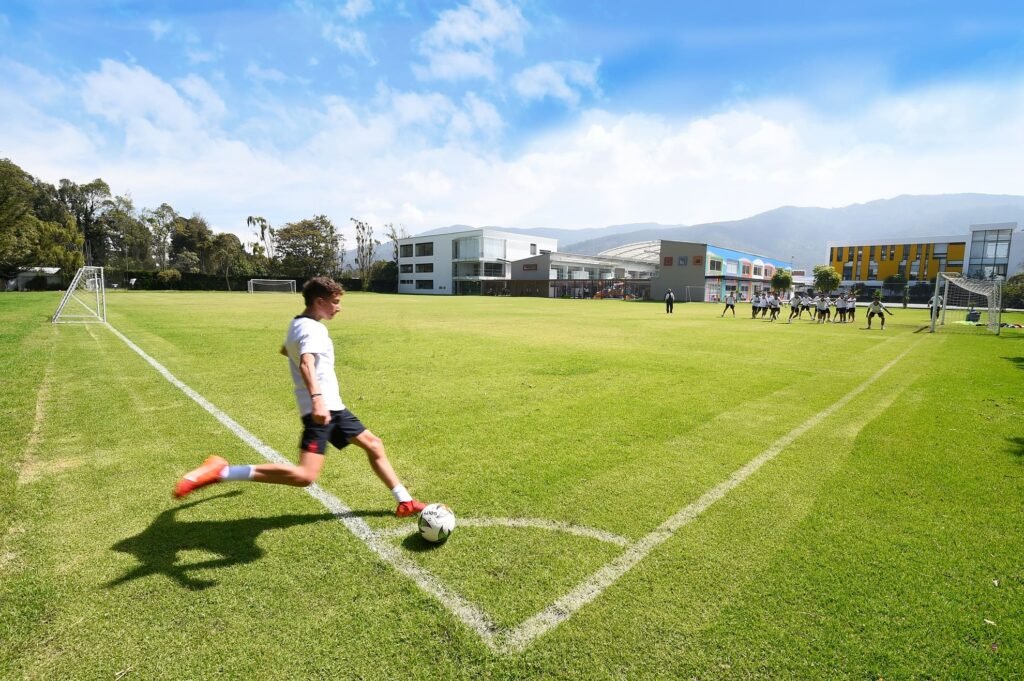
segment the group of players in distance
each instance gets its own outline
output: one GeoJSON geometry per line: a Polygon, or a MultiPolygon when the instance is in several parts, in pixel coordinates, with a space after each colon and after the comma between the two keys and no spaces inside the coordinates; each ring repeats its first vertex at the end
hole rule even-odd
{"type": "MultiPolygon", "coordinates": [[[[804,312],[808,312],[812,321],[819,323],[846,323],[855,321],[857,302],[854,293],[836,295],[834,299],[825,294],[812,295],[794,293],[788,301],[790,312],[788,323],[801,319],[804,312]],[[833,318],[833,308],[836,314],[833,318]]],[[[752,319],[768,317],[769,322],[778,319],[783,303],[782,299],[772,291],[768,293],[755,293],[751,301],[752,319]]],[[[872,329],[872,321],[875,316],[880,317],[881,330],[885,328],[885,314],[893,315],[881,301],[880,297],[877,293],[867,307],[867,328],[872,329]]],[[[725,306],[720,316],[724,317],[728,311],[735,317],[736,294],[729,291],[724,300],[725,306]]]]}
{"type": "Polygon", "coordinates": [[[371,432],[343,403],[335,370],[334,346],[324,322],[333,319],[341,310],[342,287],[328,277],[315,277],[306,282],[302,292],[305,304],[303,312],[291,320],[280,353],[288,359],[296,399],[303,426],[298,464],[281,464],[231,465],[221,456],[210,456],[197,468],[186,474],[174,487],[173,497],[180,499],[200,488],[225,481],[245,481],[305,487],[316,481],[323,466],[328,443],[340,450],[352,443],[366,452],[370,467],[391,492],[397,505],[395,515],[400,518],[421,514],[421,534],[430,541],[439,541],[438,534],[423,531],[424,522],[432,525],[439,513],[454,528],[454,516],[442,504],[426,504],[412,497],[395,472],[386,454],[382,440],[371,432]]]}

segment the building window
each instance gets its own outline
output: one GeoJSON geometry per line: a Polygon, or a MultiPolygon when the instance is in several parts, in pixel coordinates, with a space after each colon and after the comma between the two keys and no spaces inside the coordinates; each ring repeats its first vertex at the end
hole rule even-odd
{"type": "Polygon", "coordinates": [[[878,264],[875,260],[870,260],[868,268],[868,280],[877,280],[878,276],[878,264]]]}
{"type": "Polygon", "coordinates": [[[416,273],[433,273],[434,270],[433,263],[417,263],[415,266],[416,273]]]}
{"type": "Polygon", "coordinates": [[[414,283],[414,280],[408,279],[400,279],[400,284],[406,285],[410,285],[414,283]]]}
{"type": "Polygon", "coordinates": [[[710,272],[714,272],[721,273],[723,269],[723,265],[722,261],[713,259],[708,261],[708,268],[710,272]]]}
{"type": "Polygon", "coordinates": [[[751,265],[749,264],[743,264],[742,267],[742,274],[748,276],[751,274],[751,265]]]}
{"type": "Polygon", "coordinates": [[[416,280],[416,290],[432,290],[434,287],[433,280],[416,280]]]}
{"type": "Polygon", "coordinates": [[[400,267],[400,273],[413,273],[413,264],[401,264],[400,267]]]}
{"type": "Polygon", "coordinates": [[[842,278],[844,280],[851,281],[853,272],[853,266],[852,262],[846,262],[843,267],[843,271],[842,278]]]}
{"type": "Polygon", "coordinates": [[[537,245],[532,243],[530,245],[530,254],[532,255],[536,255],[537,253],[537,245]]]}
{"type": "Polygon", "coordinates": [[[400,253],[400,257],[404,258],[413,257],[413,244],[403,244],[399,246],[400,253]]]}
{"type": "Polygon", "coordinates": [[[489,263],[484,263],[484,276],[491,277],[504,277],[504,263],[489,263]]]}
{"type": "Polygon", "coordinates": [[[761,266],[754,266],[753,269],[753,276],[758,277],[764,276],[763,275],[763,267],[761,266]]]}
{"type": "Polygon", "coordinates": [[[419,243],[415,244],[415,257],[422,257],[433,256],[434,252],[434,246],[433,242],[427,242],[423,243],[419,243]]]}

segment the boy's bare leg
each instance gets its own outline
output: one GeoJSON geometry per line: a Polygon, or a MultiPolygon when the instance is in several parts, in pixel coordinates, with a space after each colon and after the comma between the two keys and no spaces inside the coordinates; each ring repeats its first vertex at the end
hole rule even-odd
{"type": "Polygon", "coordinates": [[[324,464],[325,456],[321,454],[305,451],[301,451],[300,456],[300,461],[298,465],[284,464],[260,464],[253,467],[252,481],[293,486],[307,486],[317,479],[324,464]]]}

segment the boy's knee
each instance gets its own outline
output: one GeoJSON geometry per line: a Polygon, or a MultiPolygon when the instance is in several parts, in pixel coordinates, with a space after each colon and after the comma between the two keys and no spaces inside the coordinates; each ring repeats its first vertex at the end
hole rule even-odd
{"type": "Polygon", "coordinates": [[[307,487],[314,483],[318,477],[316,473],[300,468],[295,471],[294,478],[295,486],[303,487],[307,487]]]}

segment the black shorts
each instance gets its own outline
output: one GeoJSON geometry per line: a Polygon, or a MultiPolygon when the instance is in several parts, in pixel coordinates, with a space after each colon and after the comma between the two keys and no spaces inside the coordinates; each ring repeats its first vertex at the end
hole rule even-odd
{"type": "Polygon", "coordinates": [[[328,442],[338,449],[344,448],[354,438],[367,429],[351,411],[345,409],[340,411],[330,411],[331,418],[329,422],[325,424],[315,422],[312,414],[307,414],[302,417],[304,428],[300,443],[300,450],[325,455],[328,442]]]}
{"type": "Polygon", "coordinates": [[[735,307],[734,304],[729,303],[725,303],[725,308],[727,309],[732,308],[734,311],[735,307]]]}
{"type": "Polygon", "coordinates": [[[869,311],[868,314],[868,318],[869,320],[875,316],[877,316],[884,319],[884,313],[882,312],[877,312],[869,311]]]}

